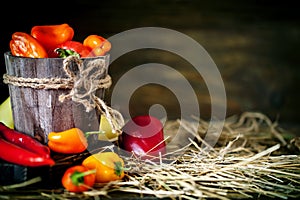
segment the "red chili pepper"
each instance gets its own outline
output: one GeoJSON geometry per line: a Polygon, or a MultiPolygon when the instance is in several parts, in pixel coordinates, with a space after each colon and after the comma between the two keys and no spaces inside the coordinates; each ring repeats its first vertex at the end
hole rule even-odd
{"type": "Polygon", "coordinates": [[[123,128],[123,132],[119,137],[119,141],[120,147],[129,152],[132,152],[144,158],[147,158],[147,155],[158,156],[160,152],[162,155],[166,153],[166,145],[164,139],[163,126],[159,119],[149,115],[144,115],[140,116],[137,116],[128,121],[123,128]]]}
{"type": "MultiPolygon", "coordinates": [[[[81,42],[75,41],[71,40],[73,41],[67,41],[63,43],[58,45],[54,50],[54,54],[58,54],[57,55],[56,57],[63,58],[65,58],[70,55],[76,55],[82,58],[86,57],[90,57],[94,56],[89,47],[83,45],[81,42]]],[[[51,55],[53,55],[52,53],[51,55]]]]}
{"type": "Polygon", "coordinates": [[[50,158],[45,157],[32,152],[26,149],[21,148],[21,147],[7,141],[2,138],[0,138],[0,158],[8,162],[9,162],[20,165],[31,167],[35,167],[49,165],[51,166],[55,164],[54,160],[50,158]]]}
{"type": "Polygon", "coordinates": [[[0,123],[0,136],[1,136],[9,142],[10,142],[27,150],[37,154],[43,157],[48,158],[50,157],[50,150],[48,146],[44,145],[34,138],[30,136],[10,128],[1,122],[0,123]]]}

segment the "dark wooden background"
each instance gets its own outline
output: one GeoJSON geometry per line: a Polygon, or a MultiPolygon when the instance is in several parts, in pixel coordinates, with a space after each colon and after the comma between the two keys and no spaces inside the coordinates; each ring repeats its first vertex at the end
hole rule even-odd
{"type": "MultiPolygon", "coordinates": [[[[35,25],[68,23],[75,29],[75,40],[82,40],[86,36],[93,33],[108,37],[123,31],[139,27],[150,26],[169,28],[183,33],[191,37],[200,43],[212,57],[219,69],[225,84],[228,104],[227,109],[227,115],[238,114],[245,111],[257,111],[262,112],[286,126],[293,129],[299,125],[300,119],[298,104],[300,100],[300,70],[299,61],[300,29],[299,25],[300,15],[296,1],[289,0],[285,1],[258,0],[250,1],[238,1],[232,0],[222,1],[212,0],[208,1],[176,0],[140,0],[124,1],[75,0],[71,1],[23,1],[19,2],[7,1],[7,6],[1,5],[1,17],[2,23],[0,44],[1,54],[9,50],[9,43],[12,33],[16,31],[30,32],[31,27],[35,25]]],[[[176,118],[178,108],[168,98],[172,96],[165,91],[166,97],[161,97],[162,91],[158,90],[138,91],[134,96],[131,107],[134,113],[143,113],[153,103],[160,99],[161,103],[166,105],[172,116],[176,118]],[[147,99],[144,93],[148,94],[147,99]]],[[[111,64],[110,73],[115,80],[122,75],[124,68],[149,61],[147,56],[143,57],[139,55],[121,59],[111,64]]],[[[210,97],[206,92],[199,94],[201,113],[202,117],[208,117],[210,113],[210,104],[204,100],[210,97]]],[[[8,86],[3,84],[1,75],[1,102],[8,97],[8,86]]],[[[163,61],[169,64],[176,63],[176,58],[166,54],[163,61]]],[[[5,73],[5,66],[3,56],[1,56],[1,74],[5,73]]]]}

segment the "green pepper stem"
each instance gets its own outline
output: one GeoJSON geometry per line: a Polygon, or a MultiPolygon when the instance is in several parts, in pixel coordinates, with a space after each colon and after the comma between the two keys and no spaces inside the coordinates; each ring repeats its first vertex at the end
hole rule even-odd
{"type": "Polygon", "coordinates": [[[129,168],[127,168],[123,167],[122,163],[119,161],[115,162],[114,161],[115,169],[115,174],[118,176],[120,176],[122,172],[123,171],[127,171],[131,169],[129,168]]]}
{"type": "Polygon", "coordinates": [[[77,186],[80,184],[81,184],[85,181],[83,181],[83,177],[88,175],[96,173],[96,169],[92,169],[94,170],[89,170],[84,172],[80,172],[76,171],[72,174],[70,178],[71,178],[73,184],[77,186]]]}
{"type": "Polygon", "coordinates": [[[58,54],[59,58],[65,58],[71,55],[74,55],[80,58],[80,54],[75,51],[68,49],[59,48],[55,49],[55,52],[58,54]]]}
{"type": "Polygon", "coordinates": [[[85,137],[88,137],[89,135],[98,134],[105,134],[105,131],[100,131],[102,130],[98,131],[95,131],[85,132],[85,137]]]}

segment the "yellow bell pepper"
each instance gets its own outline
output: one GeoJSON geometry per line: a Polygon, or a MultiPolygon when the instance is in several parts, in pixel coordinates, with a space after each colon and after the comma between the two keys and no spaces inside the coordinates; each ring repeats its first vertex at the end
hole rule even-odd
{"type": "Polygon", "coordinates": [[[96,169],[96,182],[99,183],[104,183],[117,180],[120,180],[125,176],[124,171],[125,170],[124,165],[124,160],[117,154],[113,152],[98,152],[100,153],[93,154],[83,160],[82,165],[89,169],[96,169]]]}
{"type": "Polygon", "coordinates": [[[106,115],[101,115],[100,119],[99,132],[98,136],[98,140],[103,140],[105,141],[110,140],[108,141],[116,140],[118,137],[118,133],[114,133],[112,130],[112,128],[110,124],[105,116],[106,115]]]}
{"type": "Polygon", "coordinates": [[[14,128],[14,124],[12,110],[10,97],[8,97],[0,106],[0,122],[4,123],[6,126],[12,129],[14,128]]]}

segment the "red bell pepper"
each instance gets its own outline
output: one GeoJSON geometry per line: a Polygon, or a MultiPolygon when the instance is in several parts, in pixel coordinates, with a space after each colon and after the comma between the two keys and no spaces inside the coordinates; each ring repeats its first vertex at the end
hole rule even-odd
{"type": "Polygon", "coordinates": [[[75,41],[71,40],[73,41],[67,41],[63,43],[56,46],[56,47],[51,54],[49,51],[49,55],[52,57],[66,58],[67,56],[71,55],[75,55],[82,58],[86,57],[90,57],[94,56],[89,47],[83,45],[81,42],[75,41]]]}
{"type": "Polygon", "coordinates": [[[131,152],[141,157],[141,158],[145,158],[150,157],[146,155],[154,156],[158,156],[159,154],[164,155],[166,152],[166,145],[164,139],[163,126],[159,119],[149,115],[143,115],[141,116],[137,116],[133,118],[124,125],[122,133],[119,137],[119,143],[121,148],[129,152],[131,152]]]}

